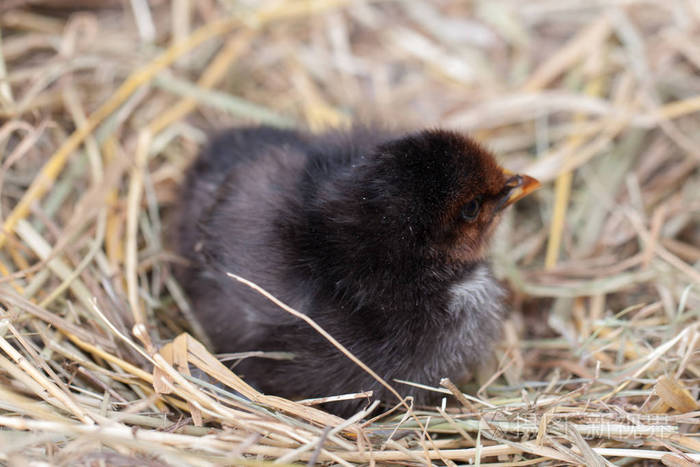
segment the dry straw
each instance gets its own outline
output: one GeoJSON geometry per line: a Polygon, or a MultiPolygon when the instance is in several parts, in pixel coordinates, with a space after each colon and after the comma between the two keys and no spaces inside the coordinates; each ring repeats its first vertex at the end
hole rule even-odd
{"type": "MultiPolygon", "coordinates": [[[[479,0],[471,2],[301,0],[288,2],[29,0],[0,1],[0,274],[0,462],[10,465],[280,465],[306,463],[431,465],[636,464],[655,462],[678,467],[700,463],[700,327],[700,6],[693,0],[671,2],[501,1],[479,0]],[[541,178],[544,188],[509,212],[492,245],[493,266],[511,292],[512,315],[495,356],[467,386],[422,387],[446,396],[441,407],[414,407],[409,400],[371,412],[376,404],[346,420],[323,412],[317,405],[369,394],[343,394],[297,402],[259,393],[210,353],[170,268],[178,259],[168,248],[168,219],[184,170],[213,129],[241,123],[320,127],[345,124],[352,119],[382,119],[398,126],[445,126],[470,132],[496,151],[506,167],[541,178]]],[[[408,381],[383,381],[398,390],[408,381]]]]}

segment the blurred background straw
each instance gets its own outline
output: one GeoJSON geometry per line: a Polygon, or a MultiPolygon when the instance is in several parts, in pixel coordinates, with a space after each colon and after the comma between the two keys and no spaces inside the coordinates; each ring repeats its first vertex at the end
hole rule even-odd
{"type": "Polygon", "coordinates": [[[644,1],[535,0],[409,1],[292,0],[285,1],[175,0],[4,0],[0,2],[0,334],[0,462],[10,465],[232,465],[293,464],[510,465],[553,464],[686,466],[700,463],[700,329],[700,3],[694,0],[644,1]],[[213,131],[231,125],[256,123],[317,129],[346,125],[352,121],[381,121],[398,128],[442,126],[468,132],[496,152],[504,166],[540,178],[545,187],[509,211],[492,245],[493,267],[510,292],[511,314],[495,357],[463,388],[448,381],[430,390],[445,393],[443,407],[403,407],[370,419],[367,410],[346,421],[317,409],[318,400],[295,402],[260,394],[228,369],[235,354],[222,364],[210,353],[170,268],[180,259],[168,248],[168,224],[183,172],[213,131]]]}

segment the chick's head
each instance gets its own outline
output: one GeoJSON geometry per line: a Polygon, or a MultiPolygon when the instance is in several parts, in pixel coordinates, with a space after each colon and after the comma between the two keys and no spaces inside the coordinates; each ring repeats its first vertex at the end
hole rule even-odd
{"type": "Polygon", "coordinates": [[[412,248],[414,254],[440,257],[455,263],[465,263],[480,260],[504,208],[534,190],[540,184],[531,177],[512,174],[499,165],[492,154],[474,141],[456,132],[440,130],[425,130],[379,145],[374,155],[365,160],[363,182],[364,190],[360,201],[370,218],[367,222],[373,224],[377,222],[385,227],[378,230],[393,241],[396,249],[412,248]]]}

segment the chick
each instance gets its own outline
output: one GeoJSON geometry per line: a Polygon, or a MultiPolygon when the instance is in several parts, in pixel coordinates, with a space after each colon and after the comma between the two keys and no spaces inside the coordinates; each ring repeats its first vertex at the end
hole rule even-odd
{"type": "MultiPolygon", "coordinates": [[[[503,292],[491,274],[484,257],[486,246],[504,208],[534,189],[539,184],[530,177],[510,174],[499,166],[492,155],[470,139],[452,131],[428,130],[408,134],[365,128],[315,134],[263,127],[233,128],[216,137],[189,170],[181,196],[178,249],[191,265],[178,273],[196,315],[218,352],[280,351],[293,353],[293,360],[247,358],[235,369],[243,378],[263,392],[291,398],[308,398],[371,390],[378,399],[395,403],[390,393],[307,325],[225,274],[229,271],[256,283],[292,307],[309,316],[385,380],[401,379],[435,386],[443,376],[459,380],[488,355],[504,318],[503,292]]],[[[422,405],[437,402],[434,394],[408,386],[395,384],[398,390],[422,405]]],[[[357,409],[357,401],[327,405],[327,409],[344,416],[357,409]]]]}

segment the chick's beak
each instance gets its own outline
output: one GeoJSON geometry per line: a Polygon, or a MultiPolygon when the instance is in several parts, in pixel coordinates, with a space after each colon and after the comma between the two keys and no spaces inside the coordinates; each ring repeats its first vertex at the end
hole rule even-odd
{"type": "Polygon", "coordinates": [[[512,204],[526,196],[540,187],[540,182],[534,178],[527,175],[522,175],[514,174],[506,169],[502,169],[504,174],[508,177],[504,190],[505,194],[500,204],[500,208],[504,208],[512,204]]]}

